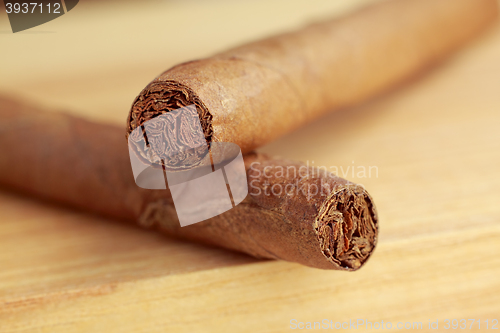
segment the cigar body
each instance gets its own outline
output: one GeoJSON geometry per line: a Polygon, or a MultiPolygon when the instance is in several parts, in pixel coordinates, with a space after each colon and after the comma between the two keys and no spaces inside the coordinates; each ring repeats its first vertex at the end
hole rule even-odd
{"type": "Polygon", "coordinates": [[[152,118],[183,106],[195,104],[207,142],[234,142],[247,154],[244,159],[250,191],[246,199],[234,208],[208,220],[180,228],[170,190],[144,190],[135,185],[126,142],[121,128],[91,122],[68,115],[44,111],[34,106],[0,97],[0,183],[4,186],[107,216],[137,222],[143,225],[157,228],[170,235],[244,252],[260,258],[277,258],[319,268],[353,271],[362,266],[370,256],[377,242],[378,220],[373,200],[365,189],[329,173],[305,167],[305,172],[279,174],[280,170],[298,170],[305,166],[297,162],[273,159],[250,151],[329,111],[354,104],[389,88],[439,61],[477,34],[497,16],[496,0],[392,0],[371,7],[337,20],[311,25],[301,30],[242,46],[205,59],[178,65],[153,80],[134,101],[127,123],[128,134],[152,118]],[[281,188],[278,194],[273,188],[281,188]]]}
{"type": "Polygon", "coordinates": [[[261,258],[283,259],[323,269],[355,270],[362,266],[370,256],[377,242],[378,218],[372,199],[365,189],[325,171],[312,168],[297,162],[273,159],[261,154],[247,154],[244,158],[249,186],[249,195],[240,204],[220,215],[186,227],[180,227],[170,190],[145,190],[136,186],[132,173],[127,142],[122,128],[114,126],[95,123],[62,113],[48,112],[27,103],[0,97],[0,185],[109,217],[137,222],[144,226],[157,228],[169,235],[239,251],[261,258]]]}
{"type": "Polygon", "coordinates": [[[390,88],[442,60],[481,31],[493,21],[497,14],[497,0],[392,0],[375,4],[345,17],[308,26],[300,30],[237,47],[209,58],[183,63],[168,70],[153,80],[135,99],[128,120],[128,132],[161,113],[191,104],[196,105],[206,138],[209,142],[232,142],[238,144],[244,152],[248,152],[330,111],[355,104],[390,88]]]}

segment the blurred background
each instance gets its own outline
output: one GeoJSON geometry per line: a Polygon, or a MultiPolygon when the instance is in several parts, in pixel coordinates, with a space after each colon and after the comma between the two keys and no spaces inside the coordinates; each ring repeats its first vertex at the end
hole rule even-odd
{"type": "MultiPolygon", "coordinates": [[[[446,320],[475,319],[467,322],[467,331],[486,330],[486,321],[500,320],[500,130],[500,27],[498,23],[440,66],[367,103],[328,115],[260,149],[264,152],[338,170],[340,176],[364,185],[374,198],[380,217],[379,247],[364,268],[354,273],[318,270],[287,262],[258,260],[240,254],[170,239],[156,233],[48,204],[0,188],[0,331],[75,332],[102,330],[126,332],[283,332],[293,328],[292,322],[347,322],[360,319],[373,322],[421,322],[426,331],[430,322],[439,322],[438,331],[446,331],[446,320]],[[357,173],[362,168],[373,167],[371,175],[357,173]]],[[[236,45],[300,27],[314,21],[347,13],[376,0],[289,0],[81,1],[71,12],[45,24],[13,35],[4,8],[0,6],[0,93],[101,122],[123,125],[134,97],[156,76],[175,64],[207,56],[236,45]]],[[[371,331],[362,325],[358,331],[371,331]]]]}

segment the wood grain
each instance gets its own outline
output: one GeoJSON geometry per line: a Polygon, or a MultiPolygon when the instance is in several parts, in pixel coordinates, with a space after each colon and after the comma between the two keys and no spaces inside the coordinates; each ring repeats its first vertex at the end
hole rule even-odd
{"type": "MultiPolygon", "coordinates": [[[[263,148],[265,152],[339,170],[339,175],[365,186],[375,199],[381,217],[379,248],[364,268],[354,273],[318,270],[280,261],[259,261],[240,254],[178,241],[151,232],[3,191],[0,196],[0,332],[86,332],[90,331],[133,332],[281,332],[290,330],[290,320],[339,322],[358,319],[388,322],[422,322],[425,330],[429,320],[439,320],[442,332],[444,319],[500,319],[500,168],[500,94],[500,27],[498,23],[493,29],[440,67],[388,94],[359,107],[330,115],[263,148]],[[376,166],[370,178],[358,175],[359,167],[376,166]]],[[[32,98],[50,106],[66,107],[101,121],[124,123],[130,103],[147,81],[175,62],[206,55],[221,48],[298,24],[329,8],[340,13],[356,3],[332,5],[319,1],[315,10],[296,0],[288,8],[290,14],[281,16],[274,22],[270,13],[259,14],[264,5],[262,1],[232,4],[224,1],[214,1],[200,7],[211,18],[205,34],[198,33],[201,23],[194,19],[190,44],[179,38],[158,48],[161,58],[136,51],[127,54],[127,39],[112,25],[93,41],[71,40],[62,27],[85,36],[95,34],[113,8],[104,4],[93,6],[83,4],[79,15],[75,8],[73,21],[60,19],[40,28],[57,31],[51,34],[0,35],[1,45],[9,46],[9,51],[2,54],[0,86],[2,90],[32,98]],[[68,58],[56,58],[50,63],[50,54],[29,54],[30,42],[41,38],[51,45],[64,39],[72,42],[58,47],[83,65],[79,68],[68,58]],[[239,25],[233,16],[234,28],[222,35],[222,18],[229,16],[223,9],[254,12],[254,17],[239,25]],[[113,64],[107,56],[92,55],[92,43],[103,45],[108,42],[125,55],[113,64]],[[81,57],[66,50],[70,45],[86,51],[81,57]],[[94,13],[94,28],[84,20],[83,13],[94,13]],[[104,92],[100,87],[104,82],[115,87],[104,92]],[[16,59],[13,52],[25,55],[16,59]]],[[[143,11],[131,25],[122,24],[124,31],[140,31],[140,24],[152,24],[145,13],[155,15],[152,4],[138,9],[127,3],[114,17],[115,23],[123,22],[134,11],[143,11]]],[[[173,1],[178,15],[186,17],[195,2],[182,5],[173,1]]],[[[273,0],[274,9],[285,3],[273,0]]]]}

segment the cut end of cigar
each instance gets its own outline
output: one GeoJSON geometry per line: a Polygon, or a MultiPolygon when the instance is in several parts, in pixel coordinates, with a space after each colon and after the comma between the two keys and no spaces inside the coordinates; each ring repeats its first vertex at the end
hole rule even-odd
{"type": "MultiPolygon", "coordinates": [[[[174,110],[194,104],[196,108],[207,144],[211,144],[213,131],[212,128],[212,116],[196,94],[189,88],[175,81],[163,81],[159,82],[153,82],[146,87],[136,98],[132,106],[127,122],[127,137],[137,128],[141,126],[148,121],[158,116],[174,110]]],[[[187,164],[193,165],[200,161],[195,161],[186,161],[187,164]]],[[[182,133],[183,137],[190,133],[182,133]]],[[[189,137],[182,140],[190,141],[189,137]]],[[[199,156],[199,160],[203,159],[204,156],[199,156]]]]}
{"type": "Polygon", "coordinates": [[[346,270],[353,271],[361,267],[373,251],[377,241],[378,224],[378,220],[375,208],[371,198],[367,192],[361,186],[353,184],[332,193],[322,206],[314,223],[314,228],[317,234],[322,252],[326,256],[328,260],[346,270]]]}
{"type": "Polygon", "coordinates": [[[199,98],[190,88],[175,81],[163,81],[161,82],[154,82],[149,85],[136,97],[129,115],[127,125],[129,134],[136,128],[142,125],[147,121],[170,111],[194,104],[196,106],[205,137],[210,144],[213,132],[212,129],[212,116],[208,111],[207,107],[203,104],[199,98]]]}

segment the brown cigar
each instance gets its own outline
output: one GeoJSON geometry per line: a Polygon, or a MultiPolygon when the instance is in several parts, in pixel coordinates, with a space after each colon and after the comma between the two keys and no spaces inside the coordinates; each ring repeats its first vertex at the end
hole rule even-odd
{"type": "Polygon", "coordinates": [[[497,16],[497,0],[394,0],[377,3],[345,17],[311,25],[297,31],[262,40],[235,48],[208,58],[180,64],[168,70],[153,80],[134,101],[128,120],[128,133],[157,115],[195,103],[207,142],[234,142],[246,153],[318,117],[326,112],[357,103],[390,88],[441,60],[483,30],[497,16]]]}
{"type": "Polygon", "coordinates": [[[371,198],[363,188],[325,171],[309,167],[297,162],[272,159],[262,154],[248,153],[244,159],[249,187],[249,196],[234,208],[208,220],[184,227],[180,226],[169,190],[147,190],[139,188],[134,181],[126,140],[120,127],[95,123],[62,113],[47,112],[33,106],[0,96],[0,184],[28,193],[114,218],[137,221],[143,226],[156,227],[170,235],[239,251],[261,258],[283,259],[323,269],[356,270],[366,262],[376,245],[378,226],[377,214],[371,198]]]}

